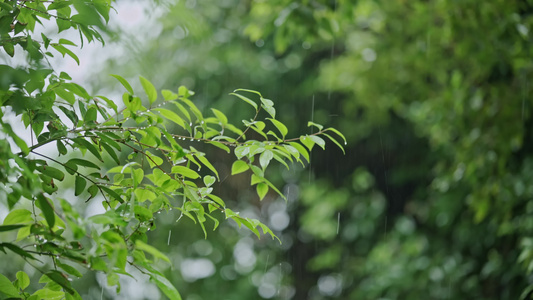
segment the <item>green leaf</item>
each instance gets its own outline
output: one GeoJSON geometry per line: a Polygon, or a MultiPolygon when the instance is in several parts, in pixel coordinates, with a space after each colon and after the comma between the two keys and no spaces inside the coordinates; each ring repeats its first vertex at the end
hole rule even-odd
{"type": "Polygon", "coordinates": [[[225,114],[218,110],[213,108],[211,108],[211,109],[215,115],[217,119],[221,122],[222,125],[226,125],[228,122],[228,120],[225,114]]]}
{"type": "Polygon", "coordinates": [[[172,173],[174,173],[182,175],[182,176],[194,179],[200,177],[198,173],[191,169],[183,166],[175,166],[173,167],[172,168],[172,173]]]}
{"type": "Polygon", "coordinates": [[[0,232],[10,231],[19,229],[23,227],[27,226],[29,225],[19,224],[14,224],[12,225],[0,225],[0,232]]]}
{"type": "Polygon", "coordinates": [[[34,219],[32,218],[32,214],[29,210],[23,209],[15,209],[10,212],[5,218],[3,224],[5,225],[24,224],[33,223],[34,219]]]}
{"type": "Polygon", "coordinates": [[[30,283],[30,279],[28,275],[24,272],[23,271],[19,271],[16,273],[16,277],[17,279],[16,284],[18,287],[18,288],[23,290],[27,287],[28,287],[30,283]]]}
{"type": "Polygon", "coordinates": [[[55,224],[55,214],[52,206],[48,199],[42,194],[38,194],[37,197],[37,202],[39,207],[42,211],[46,221],[47,222],[49,227],[52,228],[55,224]]]}
{"type": "Polygon", "coordinates": [[[209,161],[205,156],[201,155],[197,155],[196,157],[200,160],[200,162],[210,169],[216,176],[219,180],[220,179],[218,173],[216,169],[209,161]]]}
{"type": "Polygon", "coordinates": [[[288,132],[288,130],[286,126],[281,122],[277,120],[269,118],[266,119],[270,120],[273,124],[278,130],[282,135],[282,139],[284,139],[288,132]]]}
{"type": "Polygon", "coordinates": [[[237,146],[239,147],[235,148],[234,152],[237,158],[239,158],[239,159],[247,155],[250,151],[250,147],[248,146],[237,146]]]}
{"type": "Polygon", "coordinates": [[[11,282],[8,278],[1,274],[0,275],[0,292],[10,297],[14,297],[18,299],[21,298],[17,289],[11,282]]]}
{"type": "Polygon", "coordinates": [[[99,190],[97,185],[95,184],[91,185],[88,189],[89,190],[87,190],[91,197],[91,198],[95,197],[99,190]]]}
{"type": "Polygon", "coordinates": [[[134,186],[139,186],[137,185],[141,184],[141,183],[144,178],[144,173],[143,169],[139,168],[133,170],[132,175],[134,182],[134,186]]]}
{"type": "Polygon", "coordinates": [[[246,97],[236,93],[230,93],[230,95],[232,95],[236,96],[247,103],[254,107],[254,108],[257,112],[258,108],[258,107],[256,103],[250,99],[246,97]]]}
{"type": "Polygon", "coordinates": [[[84,117],[84,123],[87,125],[93,124],[96,122],[97,116],[97,111],[95,107],[90,107],[87,111],[84,117]]]}
{"type": "Polygon", "coordinates": [[[50,177],[58,180],[61,181],[64,179],[64,173],[58,169],[56,168],[44,165],[42,166],[38,166],[36,169],[43,174],[44,174],[50,177]]]}
{"type": "Polygon", "coordinates": [[[266,170],[266,168],[271,160],[272,160],[273,156],[273,155],[272,151],[268,150],[267,150],[262,153],[261,152],[260,159],[260,164],[264,171],[265,168],[266,170]]]}
{"type": "Polygon", "coordinates": [[[66,291],[70,294],[74,294],[75,291],[72,288],[67,276],[60,272],[55,270],[54,270],[47,272],[43,275],[45,275],[53,281],[58,284],[66,291]]]}
{"type": "Polygon", "coordinates": [[[80,62],[78,57],[70,50],[63,46],[59,44],[51,44],[51,46],[59,52],[64,58],[66,54],[76,61],[79,66],[80,64],[80,62]]]}
{"type": "Polygon", "coordinates": [[[160,274],[155,273],[151,273],[153,274],[150,274],[150,278],[167,297],[171,300],[180,300],[182,299],[178,291],[172,284],[169,280],[160,274]]]}
{"type": "Polygon", "coordinates": [[[72,140],[84,148],[88,150],[97,158],[101,161],[103,161],[103,160],[100,153],[94,144],[93,144],[89,142],[83,138],[76,138],[72,140]]]}
{"type": "Polygon", "coordinates": [[[216,230],[217,226],[218,228],[219,222],[216,218],[215,218],[209,214],[204,215],[208,217],[214,222],[214,226],[213,231],[216,230]]]}
{"type": "Polygon", "coordinates": [[[216,179],[215,177],[208,175],[206,176],[204,176],[203,180],[206,187],[209,187],[215,183],[216,179]]]}
{"type": "Polygon", "coordinates": [[[328,128],[324,131],[331,131],[335,133],[340,136],[343,140],[344,141],[344,145],[347,145],[347,142],[345,137],[341,132],[334,128],[328,128]]]}
{"type": "Polygon", "coordinates": [[[290,142],[289,145],[290,146],[295,149],[309,162],[309,153],[303,146],[296,142],[290,142]]]}
{"type": "Polygon", "coordinates": [[[134,93],[132,88],[130,84],[122,77],[118,75],[112,74],[111,75],[111,76],[117,79],[129,93],[129,94],[133,95],[134,93]]]}
{"type": "Polygon", "coordinates": [[[70,91],[79,96],[85,99],[90,99],[91,97],[83,87],[75,83],[69,82],[71,83],[62,83],[62,87],[63,86],[70,91]]]}
{"type": "Polygon", "coordinates": [[[0,8],[6,12],[11,12],[13,10],[13,6],[9,5],[8,3],[0,2],[0,8]]]}
{"type": "Polygon", "coordinates": [[[342,150],[343,154],[346,154],[343,146],[335,139],[331,136],[325,133],[323,133],[321,134],[327,137],[334,143],[342,150]]]}
{"type": "Polygon", "coordinates": [[[244,172],[249,169],[249,165],[245,162],[241,160],[236,160],[232,165],[231,171],[231,175],[235,175],[244,172]]]}
{"type": "Polygon", "coordinates": [[[75,268],[67,264],[64,264],[62,263],[58,260],[57,259],[55,263],[62,269],[69,274],[80,278],[81,277],[83,276],[82,273],[75,268]]]}
{"type": "Polygon", "coordinates": [[[263,200],[268,191],[269,188],[267,184],[263,183],[259,183],[258,185],[257,183],[256,190],[258,195],[261,201],[262,200],[263,200]]]}
{"type": "Polygon", "coordinates": [[[158,249],[141,241],[142,240],[136,240],[135,243],[136,248],[150,254],[155,258],[158,258],[163,260],[169,263],[171,263],[169,258],[158,250],[158,249]]]}
{"type": "MultiPolygon", "coordinates": [[[[58,87],[52,90],[56,93],[56,95],[67,101],[68,103],[72,105],[74,104],[76,100],[73,92],[67,90],[60,87],[58,87]]],[[[71,118],[72,121],[72,114],[67,114],[67,117],[71,118]]],[[[65,109],[62,107],[59,108],[63,110],[64,113],[66,109],[65,109]]],[[[77,123],[78,122],[74,123],[77,124],[77,123]]]]}
{"type": "Polygon", "coordinates": [[[139,78],[142,86],[144,90],[148,97],[149,103],[151,104],[156,101],[157,97],[157,92],[153,84],[145,78],[141,76],[139,78]]]}
{"type": "Polygon", "coordinates": [[[111,157],[115,162],[116,164],[120,164],[120,161],[115,151],[109,144],[102,142],[100,144],[111,157]]]}
{"type": "Polygon", "coordinates": [[[227,152],[227,153],[231,153],[230,148],[223,144],[219,142],[213,141],[212,141],[208,142],[208,143],[221,149],[227,152]]]}
{"type": "Polygon", "coordinates": [[[58,151],[58,153],[61,155],[66,155],[68,153],[67,149],[63,143],[59,140],[58,141],[57,139],[56,144],[58,151]]]}
{"type": "Polygon", "coordinates": [[[3,47],[6,53],[11,57],[13,57],[15,53],[14,45],[13,43],[5,42],[3,45],[3,47]]]}
{"type": "Polygon", "coordinates": [[[93,168],[100,170],[100,167],[93,163],[87,160],[83,159],[73,158],[74,159],[70,159],[67,163],[69,163],[81,166],[93,168]]]}
{"type": "Polygon", "coordinates": [[[75,181],[75,196],[79,196],[85,190],[86,184],[87,183],[85,179],[84,178],[80,176],[76,176],[75,181]]]}
{"type": "Polygon", "coordinates": [[[77,46],[76,44],[71,41],[66,39],[60,38],[58,42],[60,43],[58,44],[61,44],[73,46],[77,46]]]}
{"type": "Polygon", "coordinates": [[[307,135],[305,136],[301,136],[300,139],[301,143],[305,145],[309,150],[310,151],[311,151],[315,143],[313,139],[309,138],[311,137],[307,135]]]}
{"type": "Polygon", "coordinates": [[[319,132],[320,131],[323,129],[323,125],[322,125],[309,121],[307,126],[309,127],[313,126],[318,128],[319,132]]]}
{"type": "MultiPolygon", "coordinates": [[[[148,209],[142,206],[138,205],[137,204],[134,208],[134,212],[138,220],[142,222],[144,221],[148,221],[153,218],[153,216],[152,212],[148,209]]],[[[138,201],[144,201],[145,199],[146,198],[142,199],[138,199],[138,201]]],[[[140,190],[138,189],[137,189],[136,192],[140,190]]],[[[136,195],[138,194],[137,192],[136,195]]]]}
{"type": "Polygon", "coordinates": [[[165,101],[170,101],[178,99],[178,95],[175,93],[169,90],[163,89],[161,92],[165,101]]]}
{"type": "Polygon", "coordinates": [[[36,260],[32,255],[18,246],[10,243],[0,243],[0,247],[4,247],[7,248],[20,256],[24,258],[27,258],[36,260]]]}
{"type": "Polygon", "coordinates": [[[233,91],[234,92],[238,92],[240,91],[252,93],[256,94],[260,97],[262,97],[262,94],[259,92],[254,90],[246,89],[245,89],[240,88],[233,91]]]}
{"type": "Polygon", "coordinates": [[[273,103],[271,100],[263,98],[261,98],[262,106],[263,109],[273,117],[271,118],[275,118],[276,112],[275,108],[273,107],[273,103]]]}
{"type": "Polygon", "coordinates": [[[308,136],[312,141],[318,145],[323,149],[325,150],[325,141],[321,138],[315,135],[311,135],[309,136],[308,136]]]}
{"type": "Polygon", "coordinates": [[[175,123],[181,127],[185,129],[187,129],[183,120],[179,115],[172,111],[164,108],[157,108],[153,110],[156,111],[158,111],[162,116],[171,121],[175,123]]]}

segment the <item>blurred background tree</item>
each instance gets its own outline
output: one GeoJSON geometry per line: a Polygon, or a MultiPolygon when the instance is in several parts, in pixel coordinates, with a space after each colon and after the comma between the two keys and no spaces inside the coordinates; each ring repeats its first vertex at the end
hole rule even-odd
{"type": "MultiPolygon", "coordinates": [[[[237,200],[231,206],[264,221],[277,231],[283,242],[281,246],[267,239],[259,241],[243,230],[239,236],[225,224],[205,241],[202,232],[187,221],[163,220],[158,226],[168,228],[169,236],[160,236],[158,248],[166,251],[180,269],[171,273],[185,299],[237,299],[469,299],[531,299],[533,263],[533,184],[532,56],[533,0],[491,1],[391,1],[369,0],[347,1],[236,1],[169,1],[163,2],[164,9],[147,6],[146,11],[160,14],[157,24],[146,24],[148,31],[116,34],[117,54],[106,63],[110,72],[133,76],[141,72],[159,88],[173,88],[183,84],[197,92],[196,98],[203,106],[225,107],[226,112],[235,106],[227,94],[239,86],[255,89],[277,102],[279,119],[300,133],[312,130],[302,126],[308,119],[340,129],[349,138],[345,156],[334,147],[314,150],[309,168],[288,173],[282,166],[273,176],[288,198],[286,202],[271,194],[260,206],[254,193],[236,177],[223,183],[225,198],[237,200]],[[175,227],[188,235],[170,234],[175,227]]],[[[110,89],[106,82],[94,78],[94,89],[110,89]]],[[[245,113],[233,108],[230,118],[239,120],[245,113]]],[[[226,162],[221,154],[218,167],[224,168],[226,162]]]]}

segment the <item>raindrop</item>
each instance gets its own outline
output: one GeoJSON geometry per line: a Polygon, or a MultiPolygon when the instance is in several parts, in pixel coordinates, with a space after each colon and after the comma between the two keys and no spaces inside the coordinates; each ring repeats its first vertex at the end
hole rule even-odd
{"type": "Polygon", "coordinates": [[[159,214],[162,212],[160,211],[156,212],[159,214]]]}
{"type": "Polygon", "coordinates": [[[344,145],[347,145],[347,142],[345,140],[344,145]]]}
{"type": "Polygon", "coordinates": [[[170,206],[169,211],[172,211],[172,207],[171,208],[170,206]]]}
{"type": "Polygon", "coordinates": [[[269,259],[269,255],[271,254],[267,254],[267,259],[266,260],[264,273],[266,273],[269,259]]]}
{"type": "Polygon", "coordinates": [[[168,240],[167,241],[167,245],[170,245],[171,234],[171,230],[169,230],[168,240]]]}
{"type": "Polygon", "coordinates": [[[202,168],[198,167],[197,171],[200,171],[201,169],[202,168]]]}
{"type": "Polygon", "coordinates": [[[338,213],[337,224],[337,228],[336,232],[337,236],[339,234],[340,222],[340,212],[338,213]]]}
{"type": "Polygon", "coordinates": [[[147,231],[150,231],[150,228],[148,228],[147,231]]]}
{"type": "Polygon", "coordinates": [[[189,126],[192,127],[193,123],[191,122],[190,121],[189,126]]]}

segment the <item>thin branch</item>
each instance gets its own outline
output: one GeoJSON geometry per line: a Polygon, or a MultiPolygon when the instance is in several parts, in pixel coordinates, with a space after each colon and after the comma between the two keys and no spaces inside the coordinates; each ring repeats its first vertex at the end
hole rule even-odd
{"type": "Polygon", "coordinates": [[[59,164],[65,168],[70,170],[77,174],[77,175],[82,177],[94,184],[97,187],[107,203],[110,205],[109,201],[105,195],[104,191],[101,188],[98,182],[83,174],[63,163],[46,155],[36,152],[32,149],[31,152],[37,155],[59,164]]]}

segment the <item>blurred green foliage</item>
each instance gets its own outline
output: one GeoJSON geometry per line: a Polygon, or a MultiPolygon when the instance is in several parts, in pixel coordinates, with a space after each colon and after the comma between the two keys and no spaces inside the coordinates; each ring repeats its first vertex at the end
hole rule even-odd
{"type": "MultiPolygon", "coordinates": [[[[349,137],[346,157],[334,149],[313,152],[309,171],[273,172],[274,182],[285,182],[286,204],[269,194],[263,206],[240,204],[242,210],[280,229],[281,247],[262,241],[249,244],[249,238],[225,233],[211,239],[213,249],[223,249],[219,259],[213,259],[217,271],[211,276],[180,287],[192,299],[209,299],[215,294],[233,299],[267,298],[300,299],[530,299],[533,289],[533,228],[532,215],[533,177],[532,51],[533,0],[492,1],[401,1],[360,0],[356,1],[225,1],[168,1],[169,9],[161,16],[158,32],[133,49],[134,54],[109,63],[109,68],[143,69],[143,73],[160,79],[155,85],[170,87],[184,84],[196,91],[204,105],[232,107],[226,95],[236,87],[245,86],[263,91],[267,96],[278,101],[278,118],[296,130],[310,130],[296,127],[307,119],[336,126],[349,137]],[[243,269],[235,255],[236,249],[252,249],[255,262],[243,269]],[[287,220],[278,216],[290,216],[289,226],[275,226],[287,220]]],[[[175,242],[178,248],[172,255],[182,260],[199,255],[188,249],[200,233],[175,242]]],[[[222,193],[233,199],[251,198],[252,192],[234,179],[222,193]]],[[[230,117],[240,117],[244,112],[234,108],[230,117]]],[[[175,272],[177,282],[182,276],[175,272]]]]}

